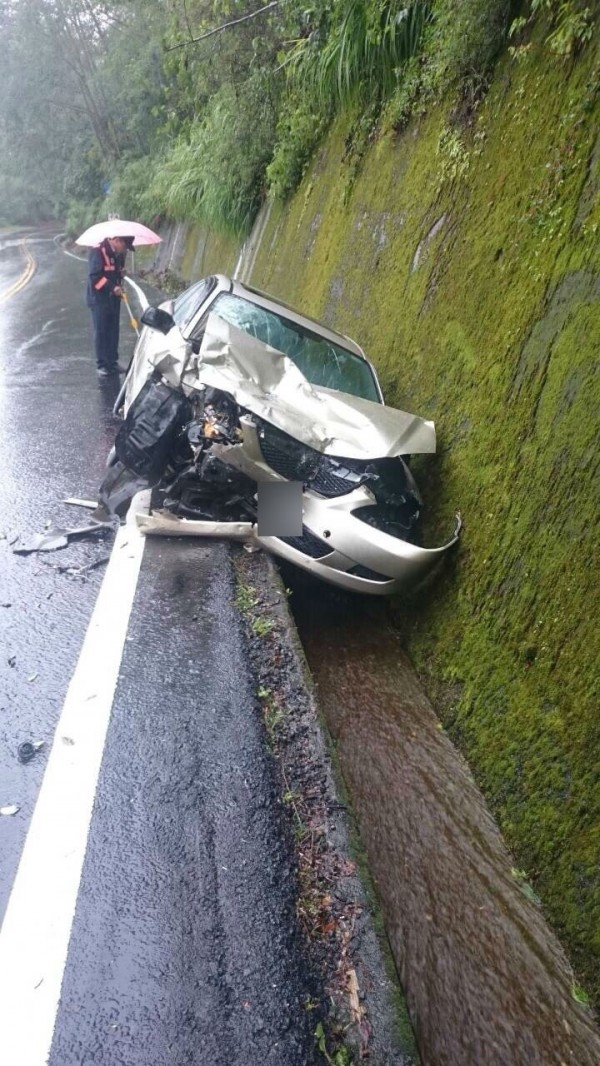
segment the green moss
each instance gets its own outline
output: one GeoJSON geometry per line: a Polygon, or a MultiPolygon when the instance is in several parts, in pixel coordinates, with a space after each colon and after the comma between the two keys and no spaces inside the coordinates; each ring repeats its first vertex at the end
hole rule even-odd
{"type": "Polygon", "coordinates": [[[187,229],[185,248],[181,266],[181,275],[188,283],[211,273],[223,273],[229,275],[233,273],[239,254],[239,242],[237,238],[213,232],[207,232],[199,226],[192,226],[187,229]]]}
{"type": "Polygon", "coordinates": [[[592,48],[567,67],[534,49],[520,64],[502,63],[486,99],[467,129],[450,128],[443,108],[409,127],[400,139],[384,136],[365,155],[349,196],[343,157],[347,126],[340,120],[289,208],[273,212],[258,255],[253,281],[357,337],[377,365],[389,402],[437,421],[439,455],[419,462],[419,474],[430,508],[427,536],[433,541],[446,533],[458,507],[465,526],[460,550],[440,581],[415,603],[399,604],[411,654],[450,734],[464,751],[520,865],[524,866],[554,925],[568,945],[582,983],[600,1000],[600,797],[598,691],[599,637],[593,609],[600,575],[592,548],[599,510],[597,427],[600,332],[600,147],[597,139],[600,82],[592,48]]]}

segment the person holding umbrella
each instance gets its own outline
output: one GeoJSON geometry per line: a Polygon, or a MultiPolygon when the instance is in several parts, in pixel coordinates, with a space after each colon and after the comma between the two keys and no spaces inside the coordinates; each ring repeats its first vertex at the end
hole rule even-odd
{"type": "MultiPolygon", "coordinates": [[[[87,300],[92,316],[96,362],[99,376],[105,377],[118,372],[118,347],[121,299],[125,296],[122,283],[127,250],[143,245],[155,245],[161,242],[161,237],[142,223],[114,218],[92,225],[75,240],[78,245],[90,248],[88,266],[87,300]]],[[[129,311],[133,323],[133,317],[129,311]]]]}
{"type": "Polygon", "coordinates": [[[91,311],[97,372],[100,377],[107,377],[118,372],[118,350],[121,300],[123,293],[124,264],[127,251],[133,248],[134,238],[132,234],[104,238],[97,246],[90,249],[88,260],[87,304],[91,311]]]}

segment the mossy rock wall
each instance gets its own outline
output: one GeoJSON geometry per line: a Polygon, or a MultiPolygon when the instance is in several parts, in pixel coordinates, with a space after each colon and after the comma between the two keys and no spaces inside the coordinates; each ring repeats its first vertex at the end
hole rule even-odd
{"type": "Polygon", "coordinates": [[[291,205],[272,211],[251,281],[359,339],[377,366],[389,403],[436,421],[439,456],[420,464],[420,479],[429,508],[428,544],[447,535],[457,508],[465,519],[461,547],[440,581],[416,602],[397,605],[410,653],[449,732],[466,755],[516,857],[542,898],[548,916],[570,951],[580,979],[600,1001],[600,753],[597,523],[599,510],[598,441],[600,322],[600,167],[598,54],[590,47],[569,67],[535,48],[521,63],[504,60],[483,103],[467,120],[450,124],[448,105],[415,121],[399,136],[383,136],[370,145],[356,174],[346,160],[350,119],[337,124],[291,205]]]}
{"type": "Polygon", "coordinates": [[[142,268],[149,269],[181,282],[189,283],[212,273],[233,274],[240,252],[239,239],[230,236],[226,236],[193,224],[169,222],[161,228],[162,244],[141,249],[136,255],[137,265],[142,268]]]}
{"type": "Polygon", "coordinates": [[[223,273],[231,275],[234,271],[240,251],[238,238],[207,231],[198,226],[188,228],[186,233],[185,248],[181,264],[181,273],[183,278],[190,282],[213,273],[223,273]]]}

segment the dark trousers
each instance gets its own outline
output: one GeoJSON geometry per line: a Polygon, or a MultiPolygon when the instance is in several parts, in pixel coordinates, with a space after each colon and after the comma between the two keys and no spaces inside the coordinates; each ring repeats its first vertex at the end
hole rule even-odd
{"type": "Polygon", "coordinates": [[[118,349],[121,300],[115,297],[109,297],[104,301],[91,306],[95,354],[97,367],[109,370],[116,369],[118,362],[118,349]]]}

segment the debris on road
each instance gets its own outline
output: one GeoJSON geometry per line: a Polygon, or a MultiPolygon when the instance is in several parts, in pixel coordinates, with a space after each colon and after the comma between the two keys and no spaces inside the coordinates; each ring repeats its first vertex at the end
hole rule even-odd
{"type": "Polygon", "coordinates": [[[69,576],[78,577],[85,577],[91,571],[99,567],[108,563],[110,556],[105,555],[89,563],[77,566],[66,564],[45,563],[52,569],[59,573],[64,573],[69,576]]]}
{"type": "Polygon", "coordinates": [[[248,542],[243,544],[244,550],[250,554],[256,553],[261,550],[261,546],[252,542],[248,542]]]}
{"type": "Polygon", "coordinates": [[[211,537],[227,536],[231,540],[243,539],[252,536],[254,528],[253,522],[239,521],[198,520],[178,517],[165,511],[158,510],[150,514],[138,512],[135,516],[137,526],[144,535],[211,537]]]}
{"type": "Polygon", "coordinates": [[[18,758],[21,763],[27,763],[33,759],[37,752],[44,747],[44,741],[39,741],[35,742],[25,741],[20,744],[17,750],[17,754],[18,758]]]}
{"type": "Polygon", "coordinates": [[[0,807],[0,816],[12,816],[16,814],[20,809],[19,805],[13,804],[0,807]]]}
{"type": "Polygon", "coordinates": [[[56,550],[67,546],[68,542],[66,531],[55,529],[50,529],[46,533],[33,535],[30,539],[18,544],[12,551],[16,554],[27,554],[39,551],[47,551],[56,550]]]}
{"type": "Polygon", "coordinates": [[[92,510],[96,509],[98,505],[98,501],[74,497],[68,497],[63,502],[69,505],[76,506],[92,510]]]}
{"type": "Polygon", "coordinates": [[[66,547],[70,539],[93,535],[103,532],[112,527],[104,523],[95,522],[94,524],[80,527],[51,528],[40,534],[36,534],[12,548],[14,554],[19,554],[23,555],[38,552],[57,550],[66,547]]]}

